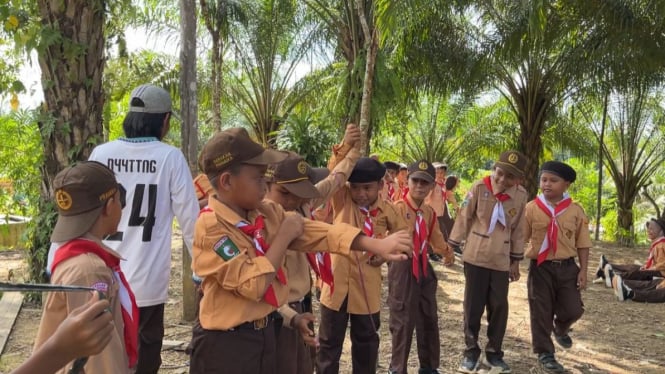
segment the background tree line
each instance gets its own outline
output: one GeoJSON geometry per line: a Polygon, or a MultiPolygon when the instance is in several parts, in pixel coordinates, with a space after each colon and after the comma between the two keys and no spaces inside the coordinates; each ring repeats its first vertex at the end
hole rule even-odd
{"type": "Polygon", "coordinates": [[[33,279],[41,280],[54,214],[51,181],[58,170],[77,160],[86,159],[96,143],[122,136],[121,123],[132,87],[150,81],[171,91],[178,111],[183,111],[183,123],[174,122],[167,142],[195,151],[213,132],[230,126],[246,126],[260,143],[299,151],[311,164],[324,165],[330,145],[338,139],[347,121],[361,125],[364,153],[377,153],[384,159],[407,161],[422,158],[447,161],[452,171],[468,181],[486,172],[493,158],[505,148],[518,148],[528,156],[526,187],[533,196],[537,191],[537,171],[541,160],[554,158],[573,163],[581,175],[572,192],[596,223],[601,223],[607,238],[631,246],[639,236],[635,225],[662,207],[665,109],[661,92],[665,67],[665,2],[641,0],[578,1],[444,0],[111,0],[5,1],[0,4],[4,57],[0,63],[0,92],[14,107],[2,113],[0,131],[3,168],[0,178],[12,179],[16,191],[2,195],[4,211],[17,210],[16,192],[20,190],[28,204],[20,208],[36,219],[28,239],[33,279]],[[27,90],[18,77],[19,68],[32,58],[40,65],[44,104],[30,109],[17,102],[17,95],[27,90]],[[126,42],[138,31],[182,50],[180,57],[149,49],[129,51],[126,42]]]}

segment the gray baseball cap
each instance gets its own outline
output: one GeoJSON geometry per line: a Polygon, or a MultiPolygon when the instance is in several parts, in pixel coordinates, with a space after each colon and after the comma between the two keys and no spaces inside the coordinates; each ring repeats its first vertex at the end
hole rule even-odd
{"type": "Polygon", "coordinates": [[[162,88],[151,84],[143,84],[132,91],[130,98],[130,103],[129,112],[156,113],[165,113],[172,112],[172,101],[169,93],[162,88]],[[132,102],[134,98],[137,98],[144,102],[144,106],[132,106],[132,102]]]}

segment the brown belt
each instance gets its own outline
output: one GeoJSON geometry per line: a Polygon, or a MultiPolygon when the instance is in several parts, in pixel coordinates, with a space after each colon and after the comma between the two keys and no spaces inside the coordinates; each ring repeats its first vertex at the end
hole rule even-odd
{"type": "Polygon", "coordinates": [[[275,319],[275,315],[278,312],[273,312],[268,315],[262,318],[253,321],[245,322],[229,330],[229,331],[240,330],[260,330],[264,329],[270,325],[275,319]]]}

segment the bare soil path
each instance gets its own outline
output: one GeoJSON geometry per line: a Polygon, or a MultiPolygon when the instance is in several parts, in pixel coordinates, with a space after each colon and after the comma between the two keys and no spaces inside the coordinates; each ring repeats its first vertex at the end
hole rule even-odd
{"type": "MultiPolygon", "coordinates": [[[[603,373],[631,374],[636,373],[665,373],[665,356],[662,351],[665,344],[665,308],[663,304],[647,304],[617,301],[610,289],[606,289],[603,284],[590,284],[583,296],[586,312],[571,334],[575,344],[569,351],[559,350],[557,356],[570,373],[598,374],[603,373]]],[[[458,365],[463,349],[462,320],[462,307],[464,283],[462,268],[459,263],[450,268],[436,264],[435,269],[439,278],[439,320],[441,339],[441,373],[454,373],[458,365]]],[[[514,374],[541,373],[531,349],[530,325],[526,286],[526,261],[522,267],[522,279],[510,286],[510,314],[504,346],[507,362],[512,366],[514,374]]],[[[191,323],[181,321],[180,239],[175,236],[171,274],[170,297],[166,307],[166,326],[165,341],[186,342],[166,349],[162,353],[162,373],[188,373],[188,357],[183,350],[191,335],[191,323]]],[[[42,310],[36,305],[26,304],[22,308],[6,348],[0,357],[0,373],[8,373],[19,364],[30,354],[42,310]]],[[[613,261],[629,263],[646,258],[647,248],[621,248],[605,243],[597,243],[591,251],[589,280],[593,279],[593,272],[598,263],[599,253],[606,253],[613,261]]],[[[0,252],[0,280],[6,280],[10,274],[13,281],[22,281],[25,274],[25,265],[20,252],[0,252]]],[[[381,344],[379,358],[379,372],[387,372],[390,355],[390,336],[387,323],[388,311],[384,304],[381,314],[381,344]]],[[[351,373],[350,360],[350,345],[347,340],[341,362],[341,373],[351,373]]],[[[414,345],[411,351],[411,372],[416,373],[418,366],[414,345]]],[[[486,339],[481,339],[482,346],[486,339]]]]}

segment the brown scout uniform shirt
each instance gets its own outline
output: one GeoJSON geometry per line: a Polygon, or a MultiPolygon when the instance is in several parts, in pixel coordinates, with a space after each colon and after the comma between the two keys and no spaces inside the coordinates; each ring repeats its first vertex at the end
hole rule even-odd
{"type": "MultiPolygon", "coordinates": [[[[228,330],[246,322],[254,321],[265,317],[276,309],[263,300],[266,279],[264,275],[277,272],[266,257],[256,257],[256,251],[252,239],[237,228],[236,224],[244,219],[220,201],[211,197],[208,206],[210,210],[201,212],[195,226],[192,267],[194,272],[204,278],[202,288],[204,296],[201,300],[199,317],[201,326],[209,330],[228,330]],[[227,253],[228,260],[224,260],[214,249],[227,253]]],[[[329,251],[348,255],[353,241],[361,231],[347,225],[332,226],[307,219],[305,225],[303,234],[292,242],[292,248],[302,251],[329,251]]],[[[259,214],[263,215],[265,220],[264,236],[268,245],[273,241],[285,216],[283,209],[275,203],[265,199],[257,210],[249,212],[249,223],[253,224],[259,214]]],[[[280,306],[288,301],[289,286],[282,284],[274,277],[271,283],[280,306]]],[[[288,280],[288,273],[285,269],[285,274],[288,280]]]]}
{"type": "MultiPolygon", "coordinates": [[[[590,248],[592,247],[588,226],[588,220],[582,207],[576,203],[573,203],[557,217],[558,227],[557,250],[556,255],[550,250],[545,261],[554,260],[564,260],[577,256],[577,249],[590,248]]],[[[530,240],[525,256],[530,259],[536,260],[538,257],[538,253],[547,233],[550,222],[550,217],[538,207],[534,200],[526,204],[525,213],[525,222],[524,229],[525,241],[530,240]]]]}
{"type": "MultiPolygon", "coordinates": [[[[311,279],[310,266],[305,253],[290,250],[286,252],[285,261],[285,265],[288,275],[288,283],[289,289],[288,302],[293,302],[302,301],[304,297],[311,291],[311,279]]],[[[348,155],[335,166],[331,174],[326,178],[315,185],[321,196],[320,198],[314,199],[302,205],[298,212],[306,218],[304,219],[310,219],[310,210],[314,207],[319,206],[327,202],[331,197],[344,183],[337,184],[336,174],[344,174],[344,181],[351,173],[360,155],[359,151],[355,149],[350,149],[348,155]]],[[[298,313],[287,304],[283,304],[277,311],[284,317],[284,326],[290,326],[292,318],[298,313]]]]}
{"type": "MultiPolygon", "coordinates": [[[[105,262],[94,254],[88,253],[69,258],[58,265],[51,277],[51,284],[84,286],[91,287],[101,290],[108,289],[104,293],[109,302],[113,314],[115,330],[109,343],[102,352],[89,358],[84,368],[87,374],[109,374],[130,373],[127,354],[124,343],[124,324],[122,316],[121,304],[118,295],[119,285],[115,282],[112,270],[106,266],[105,262]]],[[[72,310],[87,303],[92,295],[88,292],[48,292],[44,303],[43,312],[34,347],[35,351],[51,336],[72,310]]],[[[98,240],[93,240],[116,257],[121,258],[118,254],[98,240]]],[[[72,367],[73,360],[56,373],[62,374],[67,373],[72,367]]],[[[92,237],[83,237],[87,239],[92,237]]]]}
{"type": "Polygon", "coordinates": [[[396,201],[398,200],[399,188],[396,182],[395,181],[389,182],[388,182],[384,177],[382,190],[380,191],[379,196],[381,199],[391,201],[396,201]],[[391,200],[388,192],[389,190],[389,185],[393,185],[394,191],[393,199],[391,200]]]}
{"type": "MultiPolygon", "coordinates": [[[[417,207],[415,203],[409,195],[407,198],[412,207],[417,209],[420,208],[423,212],[423,218],[427,226],[428,232],[428,243],[436,254],[444,255],[447,251],[447,245],[438,224],[434,209],[429,205],[423,202],[421,206],[417,207]]],[[[408,206],[404,200],[399,200],[394,205],[398,210],[407,223],[408,227],[410,227],[412,236],[415,235],[416,213],[408,206]]]]}
{"type": "MultiPolygon", "coordinates": [[[[367,315],[379,312],[381,299],[381,268],[369,265],[368,261],[371,254],[367,253],[355,252],[348,257],[331,254],[334,279],[335,279],[334,290],[332,294],[329,286],[323,283],[320,303],[337,312],[348,295],[347,312],[351,314],[367,315]],[[362,269],[362,281],[359,269],[362,269]]],[[[388,231],[395,232],[402,230],[408,230],[408,226],[400,214],[392,204],[379,198],[368,210],[379,209],[376,217],[372,217],[374,237],[383,238],[388,231]]],[[[335,214],[334,223],[348,223],[356,227],[363,228],[366,217],[352,200],[348,186],[345,186],[333,196],[332,203],[335,214]]]]}
{"type": "MultiPolygon", "coordinates": [[[[524,222],[524,210],[527,200],[527,192],[523,187],[516,185],[504,191],[511,197],[503,203],[506,221],[506,228],[498,222],[492,234],[487,234],[494,206],[497,201],[481,180],[475,183],[467,195],[456,220],[449,239],[450,243],[457,245],[466,238],[463,255],[463,261],[477,266],[499,271],[509,271],[511,258],[515,260],[522,260],[524,252],[523,226],[524,222]]],[[[499,192],[492,181],[494,191],[499,192]]]]}
{"type": "Polygon", "coordinates": [[[432,207],[435,212],[437,217],[440,217],[444,215],[444,206],[445,202],[443,197],[442,188],[437,182],[432,190],[425,199],[425,203],[432,207]]]}

